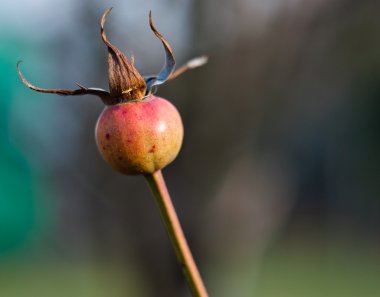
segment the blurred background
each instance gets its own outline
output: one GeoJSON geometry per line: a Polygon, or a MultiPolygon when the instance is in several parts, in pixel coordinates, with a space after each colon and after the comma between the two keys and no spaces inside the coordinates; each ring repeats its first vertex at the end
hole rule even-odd
{"type": "Polygon", "coordinates": [[[148,28],[148,13],[151,8],[157,27],[172,44],[179,66],[195,55],[208,54],[210,63],[160,87],[158,94],[172,101],[181,112],[185,126],[185,140],[179,158],[164,170],[180,219],[211,296],[225,297],[378,296],[380,289],[380,137],[380,2],[368,0],[265,0],[179,0],[142,1],[4,0],[0,7],[0,297],[53,297],[190,296],[151,195],[142,177],[126,177],[112,171],[98,154],[94,139],[94,125],[103,107],[98,97],[62,97],[32,92],[20,82],[15,65],[21,58],[23,74],[35,85],[47,88],[75,88],[75,83],[108,89],[106,56],[107,52],[99,33],[99,20],[105,9],[114,6],[106,27],[110,40],[129,55],[134,52],[138,69],[144,74],[158,73],[164,61],[162,45],[148,28]]]}

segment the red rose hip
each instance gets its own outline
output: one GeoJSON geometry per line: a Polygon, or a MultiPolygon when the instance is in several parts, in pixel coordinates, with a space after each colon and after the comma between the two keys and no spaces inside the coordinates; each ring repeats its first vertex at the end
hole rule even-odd
{"type": "Polygon", "coordinates": [[[162,98],[151,95],[145,99],[107,106],[101,114],[98,120],[95,131],[96,141],[100,152],[105,161],[113,168],[118,171],[125,174],[131,175],[152,173],[161,169],[173,161],[178,154],[183,140],[183,127],[180,115],[175,107],[168,101],[162,98]]]}

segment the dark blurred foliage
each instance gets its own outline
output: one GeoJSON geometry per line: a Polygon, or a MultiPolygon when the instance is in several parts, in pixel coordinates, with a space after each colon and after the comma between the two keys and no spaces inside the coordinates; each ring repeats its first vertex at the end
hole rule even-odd
{"type": "MultiPolygon", "coordinates": [[[[186,135],[180,157],[163,171],[186,234],[212,296],[253,296],[260,283],[260,270],[266,254],[277,246],[296,249],[294,242],[310,246],[318,254],[336,240],[355,242],[378,250],[380,219],[379,183],[380,43],[380,2],[344,0],[324,1],[286,1],[270,11],[256,9],[257,1],[194,1],[188,3],[187,18],[183,22],[189,31],[176,42],[186,44],[186,51],[179,53],[179,64],[194,56],[205,53],[210,56],[209,64],[161,87],[157,94],[172,101],[183,115],[186,135]]],[[[49,224],[31,236],[34,250],[73,261],[89,258],[100,259],[130,268],[144,289],[144,296],[188,296],[187,289],[152,199],[143,178],[122,176],[112,171],[101,159],[94,142],[94,124],[103,107],[94,97],[64,98],[32,93],[2,73],[1,82],[1,124],[5,133],[1,135],[0,223],[10,213],[6,205],[14,195],[29,213],[22,215],[22,208],[17,209],[20,225],[30,229],[38,223],[31,223],[35,205],[46,208],[41,224],[49,224]],[[36,105],[31,110],[42,115],[31,118],[47,131],[36,129],[36,138],[28,137],[28,118],[18,122],[22,112],[11,112],[7,102],[10,83],[24,96],[16,106],[25,106],[22,100],[34,100],[36,105]],[[48,141],[38,133],[50,133],[48,141]],[[13,185],[16,172],[19,184],[13,185]],[[8,135],[15,130],[18,136],[8,135]],[[32,181],[36,190],[30,190],[32,181]]],[[[106,51],[99,38],[99,17],[107,5],[84,1],[76,3],[71,30],[59,32],[35,47],[54,54],[32,79],[32,67],[38,63],[29,59],[24,71],[31,81],[42,86],[71,87],[75,81],[91,86],[106,87],[106,51]]],[[[128,32],[128,51],[133,50],[142,70],[150,72],[153,68],[137,55],[156,57],[154,67],[159,67],[163,54],[158,41],[146,31],[138,31],[144,20],[129,28],[123,22],[134,13],[115,8],[106,27],[112,40],[123,48],[123,35],[128,32]],[[146,38],[154,40],[144,44],[146,38]]],[[[18,58],[1,52],[1,61],[13,65],[18,58]]],[[[1,233],[0,248],[10,245],[13,239],[1,233]]],[[[19,55],[31,57],[26,46],[16,49],[19,55]]],[[[164,10],[156,16],[158,29],[165,16],[164,10]]],[[[162,1],[163,7],[180,6],[172,1],[162,1]]],[[[171,24],[161,30],[164,35],[177,25],[171,24]]],[[[10,225],[6,223],[6,232],[18,234],[10,225]]],[[[9,67],[12,79],[17,80],[16,73],[9,67]]],[[[377,288],[367,288],[369,297],[377,288]]],[[[344,296],[338,291],[330,296],[344,296]]],[[[379,256],[372,261],[379,264],[379,256]]]]}

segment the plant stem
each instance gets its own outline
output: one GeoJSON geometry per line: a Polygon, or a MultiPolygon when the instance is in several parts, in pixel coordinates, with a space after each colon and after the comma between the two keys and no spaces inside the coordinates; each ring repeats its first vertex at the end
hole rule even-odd
{"type": "Polygon", "coordinates": [[[189,286],[192,292],[194,297],[208,297],[204,284],[194,260],[186,240],[168,191],[161,171],[159,170],[152,174],[146,174],[145,177],[152,192],[159,210],[167,232],[177,256],[179,262],[186,277],[189,286]]]}

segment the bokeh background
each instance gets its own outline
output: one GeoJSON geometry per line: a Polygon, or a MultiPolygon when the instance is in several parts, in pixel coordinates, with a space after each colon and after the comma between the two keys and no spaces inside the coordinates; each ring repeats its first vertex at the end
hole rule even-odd
{"type": "Polygon", "coordinates": [[[173,46],[179,65],[195,55],[210,55],[210,63],[160,87],[158,94],[171,100],[183,114],[186,136],[180,156],[164,172],[186,234],[211,296],[307,297],[375,297],[380,293],[380,137],[380,2],[373,0],[236,0],[84,1],[64,0],[2,0],[0,9],[0,297],[55,297],[190,296],[149,191],[142,177],[126,177],[111,171],[98,154],[94,139],[94,126],[103,106],[98,98],[89,96],[68,98],[32,92],[23,85],[17,75],[15,63],[22,58],[24,75],[34,84],[48,88],[75,88],[75,82],[107,89],[106,49],[99,35],[99,18],[107,7],[114,6],[106,27],[110,40],[127,53],[134,52],[137,66],[144,75],[160,71],[164,58],[163,49],[148,27],[148,12],[151,8],[156,25],[173,46]]]}

